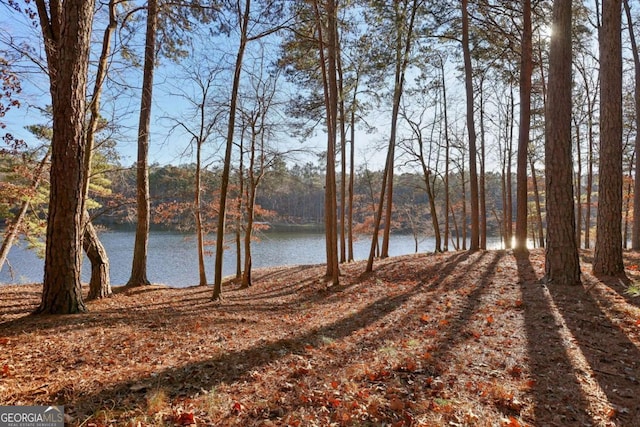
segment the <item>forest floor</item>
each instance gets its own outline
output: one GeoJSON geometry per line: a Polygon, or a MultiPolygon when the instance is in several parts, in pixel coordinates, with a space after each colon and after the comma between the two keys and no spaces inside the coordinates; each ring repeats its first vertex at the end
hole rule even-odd
{"type": "Polygon", "coordinates": [[[583,285],[570,287],[543,285],[544,252],[538,249],[519,259],[504,250],[393,257],[375,262],[374,273],[363,277],[364,263],[343,265],[340,286],[326,286],[323,266],[300,266],[257,270],[253,288],[242,290],[233,282],[225,286],[222,301],[211,302],[211,287],[171,288],[157,285],[133,289],[117,288],[114,297],[88,303],[88,314],[64,316],[30,316],[40,301],[40,285],[0,286],[0,405],[64,404],[68,426],[107,426],[190,425],[207,426],[640,426],[640,298],[628,292],[639,280],[640,255],[625,252],[626,280],[591,275],[591,252],[582,252],[583,285]]]}

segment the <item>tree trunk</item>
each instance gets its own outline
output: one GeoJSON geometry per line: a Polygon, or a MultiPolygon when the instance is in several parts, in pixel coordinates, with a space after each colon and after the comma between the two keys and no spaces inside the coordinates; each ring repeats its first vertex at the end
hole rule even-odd
{"type": "Polygon", "coordinates": [[[43,34],[49,72],[53,114],[53,137],[51,146],[50,193],[47,228],[43,291],[38,313],[61,314],[85,312],[86,308],[82,299],[80,276],[82,249],[82,216],[84,204],[83,190],[86,141],[84,137],[84,127],[86,108],[86,91],[92,22],[94,13],[94,0],[67,0],[61,5],[54,2],[48,4],[43,0],[37,0],[36,4],[43,34]]]}
{"type": "Polygon", "coordinates": [[[512,248],[513,238],[513,214],[512,169],[513,145],[513,132],[515,116],[515,102],[513,92],[513,86],[510,86],[510,99],[506,139],[507,137],[506,166],[506,217],[505,222],[506,248],[512,248]]]}
{"type": "Polygon", "coordinates": [[[441,57],[440,59],[442,94],[443,104],[444,126],[445,148],[445,170],[444,174],[445,208],[445,216],[444,233],[443,240],[444,242],[443,251],[449,251],[448,244],[450,231],[449,224],[450,197],[449,180],[450,145],[449,132],[447,95],[444,63],[441,57]]]}
{"type": "Polygon", "coordinates": [[[593,113],[592,109],[589,113],[588,126],[589,126],[588,133],[589,144],[587,181],[585,191],[585,223],[584,228],[585,232],[584,241],[584,248],[588,250],[591,246],[591,218],[592,196],[593,188],[594,168],[595,158],[594,160],[595,141],[593,127],[594,127],[593,120],[593,113]]]}
{"type": "Polygon", "coordinates": [[[198,252],[199,282],[199,286],[207,286],[207,281],[205,263],[204,236],[201,207],[201,194],[202,190],[201,177],[202,173],[201,168],[201,156],[202,140],[197,141],[196,166],[195,178],[194,211],[196,229],[198,252]]]}
{"type": "MultiPolygon", "coordinates": [[[[111,38],[117,26],[116,9],[116,0],[109,0],[109,22],[104,32],[102,48],[97,68],[93,94],[90,105],[90,116],[85,137],[87,146],[84,159],[85,175],[83,186],[83,193],[86,201],[89,196],[89,190],[93,160],[93,152],[95,148],[95,135],[97,131],[100,114],[101,97],[103,84],[107,74],[109,56],[111,49],[111,38]]],[[[92,223],[88,212],[85,207],[83,214],[84,231],[83,236],[83,247],[91,264],[91,273],[89,299],[98,299],[112,295],[109,273],[109,262],[107,254],[92,223]]]]}
{"type": "Polygon", "coordinates": [[[83,246],[91,265],[91,277],[89,285],[89,289],[88,300],[104,298],[110,296],[112,292],[109,273],[109,260],[105,249],[100,240],[86,209],[83,216],[84,227],[83,246]]]}
{"type": "Polygon", "coordinates": [[[526,251],[528,207],[527,164],[529,139],[531,107],[531,77],[533,68],[532,49],[531,0],[523,0],[523,29],[521,51],[520,84],[520,117],[517,162],[517,188],[516,199],[517,211],[516,216],[515,249],[519,251],[526,251]]]}
{"type": "Polygon", "coordinates": [[[143,71],[143,80],[138,135],[137,174],[137,222],[131,275],[126,286],[140,286],[150,284],[147,275],[147,260],[150,219],[149,175],[148,164],[149,139],[153,83],[156,53],[156,39],[158,16],[158,0],[149,0],[148,5],[145,48],[145,55],[143,71]]]}
{"type": "Polygon", "coordinates": [[[230,108],[226,139],[225,155],[221,182],[220,197],[216,235],[215,269],[214,274],[214,286],[212,299],[217,300],[221,299],[222,283],[222,277],[224,246],[224,240],[226,217],[226,206],[231,164],[231,159],[237,107],[237,101],[244,53],[246,48],[251,1],[246,0],[245,5],[244,12],[241,18],[241,37],[236,58],[230,103],[230,108]]]}
{"type": "Polygon", "coordinates": [[[469,38],[469,29],[468,0],[462,0],[462,43],[465,73],[466,105],[466,119],[469,138],[469,167],[471,218],[471,237],[469,250],[474,251],[479,250],[479,200],[477,164],[476,136],[474,114],[473,77],[469,38]]]}
{"type": "Polygon", "coordinates": [[[479,248],[484,250],[487,246],[487,220],[486,197],[486,177],[485,173],[486,157],[485,147],[486,147],[484,119],[484,98],[483,94],[484,90],[484,75],[483,80],[480,86],[480,150],[479,163],[480,167],[479,180],[479,248]]]}
{"type": "MultiPolygon", "coordinates": [[[[252,268],[252,255],[251,248],[252,230],[254,222],[255,203],[256,191],[256,184],[254,182],[254,178],[250,175],[250,185],[246,210],[247,212],[247,221],[244,239],[244,252],[245,256],[244,263],[244,271],[242,277],[242,288],[246,288],[252,286],[252,276],[251,272],[252,268]]],[[[252,171],[248,173],[252,176],[252,171]]]]}
{"type": "Polygon", "coordinates": [[[547,283],[562,285],[574,285],[580,283],[580,269],[575,237],[575,223],[573,193],[572,150],[571,137],[571,96],[572,78],[571,1],[555,0],[553,6],[553,20],[554,36],[551,40],[548,82],[548,100],[545,121],[545,147],[547,223],[548,228],[545,261],[547,283]]]}
{"type": "Polygon", "coordinates": [[[530,161],[531,174],[534,191],[535,200],[536,208],[536,214],[539,233],[538,232],[539,245],[540,249],[545,247],[544,230],[544,225],[542,216],[541,201],[535,166],[533,158],[531,156],[530,161]]]}
{"type": "Polygon", "coordinates": [[[640,250],[640,56],[637,43],[635,36],[634,27],[628,0],[624,0],[624,6],[627,19],[628,28],[634,63],[634,84],[635,126],[636,130],[635,143],[634,149],[635,153],[635,174],[633,196],[633,205],[634,209],[632,235],[632,249],[636,251],[640,250]]]}
{"type": "Polygon", "coordinates": [[[339,234],[340,240],[340,255],[339,260],[341,264],[347,261],[346,246],[346,177],[347,165],[346,142],[346,111],[344,99],[345,95],[344,88],[342,65],[341,51],[339,43],[337,43],[336,50],[336,66],[338,78],[338,101],[339,115],[340,137],[341,168],[340,189],[339,218],[340,216],[339,224],[340,230],[339,234]]]}
{"type": "Polygon", "coordinates": [[[455,215],[455,213],[452,206],[451,209],[451,214],[454,227],[454,230],[456,235],[456,239],[454,242],[452,238],[452,243],[454,244],[454,248],[457,252],[460,248],[460,234],[457,221],[455,215]]]}
{"type": "MultiPolygon", "coordinates": [[[[464,164],[464,155],[461,162],[462,166],[460,170],[460,174],[462,191],[461,198],[462,196],[462,216],[461,220],[462,236],[462,249],[467,251],[467,242],[468,238],[467,227],[468,218],[467,211],[467,197],[466,182],[464,164]]],[[[460,246],[458,243],[458,249],[460,246]]]]}
{"type": "Polygon", "coordinates": [[[581,227],[582,219],[582,202],[581,198],[582,196],[581,192],[582,172],[581,143],[580,126],[574,116],[574,125],[576,137],[576,152],[577,166],[575,182],[574,186],[576,194],[575,198],[576,200],[576,245],[579,249],[581,247],[582,231],[581,227]]]}
{"type": "MultiPolygon", "coordinates": [[[[434,250],[438,253],[442,252],[441,237],[438,219],[434,193],[432,185],[430,178],[431,172],[425,169],[425,184],[427,189],[427,193],[429,200],[430,213],[432,218],[432,224],[434,232],[435,249],[434,250]]],[[[432,181],[435,185],[435,176],[432,181]]]]}
{"type": "Polygon", "coordinates": [[[328,27],[327,42],[327,65],[326,74],[328,78],[326,88],[328,134],[327,151],[326,184],[325,198],[326,202],[325,221],[327,232],[327,277],[331,278],[333,285],[339,285],[338,241],[337,243],[338,224],[337,219],[337,189],[335,171],[335,153],[337,138],[338,99],[337,66],[338,43],[337,0],[329,0],[326,5],[328,27]]]}
{"type": "Polygon", "coordinates": [[[354,261],[354,246],[353,219],[354,203],[355,169],[355,107],[356,103],[357,83],[355,88],[351,110],[350,127],[350,143],[349,168],[350,172],[349,179],[348,218],[348,259],[349,262],[354,261]]]}
{"type": "Polygon", "coordinates": [[[508,232],[506,224],[510,219],[508,215],[509,209],[509,205],[507,197],[507,171],[506,167],[507,159],[508,158],[507,154],[506,143],[505,146],[504,156],[502,160],[501,169],[501,195],[503,208],[502,211],[502,228],[501,233],[503,237],[504,248],[507,249],[511,246],[507,243],[508,239],[508,232]]]}
{"type": "Polygon", "coordinates": [[[603,0],[603,19],[601,33],[599,37],[600,45],[600,149],[599,172],[599,194],[596,242],[594,255],[593,270],[595,274],[614,275],[624,273],[621,238],[622,194],[622,62],[621,27],[621,0],[603,0]]]}
{"type": "Polygon", "coordinates": [[[635,161],[634,155],[633,154],[629,162],[628,177],[625,184],[625,193],[623,198],[624,202],[624,216],[623,241],[622,239],[624,249],[628,248],[630,219],[631,203],[633,187],[632,183],[633,169],[635,161]]]}
{"type": "MultiPolygon", "coordinates": [[[[240,152],[238,170],[238,193],[236,210],[238,216],[235,229],[236,255],[236,280],[242,279],[243,275],[242,268],[243,270],[242,261],[242,233],[241,233],[243,209],[243,199],[245,190],[244,171],[244,166],[243,162],[244,156],[244,149],[245,127],[243,124],[239,143],[239,150],[240,152]]],[[[256,148],[252,143],[252,150],[256,148]]]]}
{"type": "MultiPolygon", "coordinates": [[[[392,224],[393,200],[394,173],[395,151],[397,132],[397,125],[401,99],[403,94],[406,70],[409,64],[410,54],[413,36],[413,29],[419,1],[415,0],[412,5],[410,18],[408,26],[404,27],[404,21],[397,20],[398,26],[396,29],[396,57],[393,100],[390,132],[389,147],[390,155],[388,156],[389,166],[386,168],[389,175],[386,182],[387,188],[387,197],[382,245],[381,250],[381,257],[385,258],[389,256],[390,233],[392,224]],[[407,39],[403,39],[403,28],[406,32],[405,35],[407,39]]],[[[401,16],[399,12],[400,2],[395,2],[396,13],[396,17],[401,16]]]]}

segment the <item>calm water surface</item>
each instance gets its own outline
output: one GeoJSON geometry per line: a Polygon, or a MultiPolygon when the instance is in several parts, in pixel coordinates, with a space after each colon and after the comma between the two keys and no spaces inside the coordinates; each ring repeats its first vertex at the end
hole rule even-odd
{"type": "MultiPolygon", "coordinates": [[[[148,253],[148,277],[151,282],[164,284],[176,287],[184,287],[198,284],[197,246],[193,236],[178,233],[153,231],[150,235],[148,253]]],[[[260,235],[260,240],[252,244],[253,268],[288,265],[320,264],[326,262],[324,234],[315,233],[286,232],[268,232],[260,235]]],[[[124,285],[130,276],[135,233],[130,231],[108,231],[101,233],[100,237],[107,251],[110,261],[112,285],[124,285]]],[[[44,262],[31,251],[27,250],[21,245],[14,245],[0,274],[0,284],[14,284],[42,282],[44,262]]],[[[415,244],[412,236],[402,235],[395,235],[391,238],[389,251],[391,256],[415,253],[415,244]]],[[[355,260],[367,259],[371,242],[369,237],[363,237],[354,244],[355,260]]],[[[223,265],[223,275],[235,274],[236,268],[235,247],[226,250],[223,265]]],[[[433,252],[434,244],[432,239],[424,239],[419,242],[419,252],[433,252]]],[[[205,260],[209,282],[213,282],[214,257],[208,256],[205,260]]],[[[83,265],[83,281],[87,281],[90,277],[89,261],[85,258],[83,265]]],[[[494,240],[487,245],[494,248],[499,246],[499,242],[494,240]]]]}

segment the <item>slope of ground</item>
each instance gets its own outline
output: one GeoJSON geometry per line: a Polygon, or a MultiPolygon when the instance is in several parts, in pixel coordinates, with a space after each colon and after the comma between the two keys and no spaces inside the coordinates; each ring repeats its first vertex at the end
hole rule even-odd
{"type": "MultiPolygon", "coordinates": [[[[213,425],[218,426],[341,426],[640,426],[640,298],[626,294],[629,284],[617,278],[594,278],[590,273],[590,253],[582,253],[583,286],[559,288],[542,283],[544,255],[540,250],[518,259],[504,250],[395,257],[376,262],[374,274],[363,276],[364,263],[345,264],[340,287],[326,287],[323,266],[299,266],[256,271],[254,287],[242,291],[232,284],[225,287],[223,302],[212,302],[210,288],[175,289],[159,286],[120,290],[111,298],[87,303],[91,313],[71,316],[29,316],[41,297],[39,286],[0,286],[0,405],[63,404],[69,426],[213,425]]],[[[627,273],[633,282],[639,260],[636,254],[626,253],[627,273]]]]}

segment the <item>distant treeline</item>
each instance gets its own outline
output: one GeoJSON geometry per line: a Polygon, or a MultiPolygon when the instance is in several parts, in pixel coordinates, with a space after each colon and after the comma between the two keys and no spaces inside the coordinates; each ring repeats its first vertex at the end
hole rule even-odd
{"type": "MultiPolygon", "coordinates": [[[[325,176],[322,167],[312,163],[290,166],[280,161],[268,171],[260,185],[257,196],[258,214],[257,220],[278,227],[288,226],[292,228],[299,226],[322,228],[324,216],[325,176]]],[[[150,169],[151,220],[155,227],[184,231],[191,231],[194,226],[193,212],[195,165],[153,165],[150,169]]],[[[393,206],[395,211],[393,227],[397,232],[412,232],[422,235],[433,235],[433,230],[424,178],[420,173],[405,172],[395,175],[393,206]]],[[[135,224],[136,168],[132,167],[114,170],[107,174],[111,182],[111,194],[95,197],[102,206],[93,212],[95,224],[110,227],[127,227],[135,224]]],[[[360,168],[354,178],[354,226],[359,233],[371,233],[370,227],[378,201],[382,172],[360,168]]],[[[486,177],[486,193],[488,233],[495,236],[500,235],[499,218],[503,218],[502,187],[500,174],[489,173],[486,177]]],[[[462,183],[460,173],[449,177],[451,210],[447,216],[452,230],[457,228],[460,235],[464,232],[462,225],[467,215],[465,192],[467,187],[462,183]]],[[[209,169],[203,173],[202,196],[205,216],[211,223],[217,215],[217,207],[220,173],[219,169],[209,169]]],[[[444,193],[443,176],[436,180],[434,196],[440,222],[444,228],[444,193]]],[[[240,180],[237,170],[230,192],[235,201],[230,203],[231,210],[227,215],[233,219],[237,214],[238,193],[240,180]]]]}

